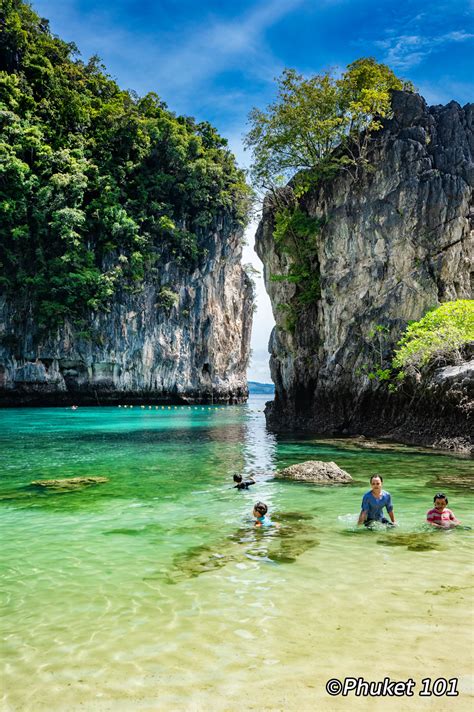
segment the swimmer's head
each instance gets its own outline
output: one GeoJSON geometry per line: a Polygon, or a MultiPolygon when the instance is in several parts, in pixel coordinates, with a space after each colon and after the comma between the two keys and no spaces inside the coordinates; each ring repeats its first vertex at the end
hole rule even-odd
{"type": "Polygon", "coordinates": [[[372,489],[372,492],[376,492],[378,495],[382,490],[383,477],[380,475],[373,475],[370,479],[370,485],[372,489]]]}
{"type": "Polygon", "coordinates": [[[374,482],[374,480],[380,480],[380,484],[384,483],[383,482],[383,478],[381,475],[377,474],[373,474],[370,478],[370,484],[372,485],[374,482]]]}
{"type": "Polygon", "coordinates": [[[242,482],[242,475],[238,474],[234,474],[233,477],[233,481],[238,483],[242,482]]]}
{"type": "Polygon", "coordinates": [[[268,511],[268,509],[267,505],[261,502],[258,502],[254,507],[253,512],[254,516],[258,516],[262,517],[266,515],[268,511]]]}
{"type": "Polygon", "coordinates": [[[435,507],[437,510],[441,511],[446,507],[448,503],[448,499],[446,495],[444,493],[440,492],[436,494],[435,495],[433,499],[435,507]]]}

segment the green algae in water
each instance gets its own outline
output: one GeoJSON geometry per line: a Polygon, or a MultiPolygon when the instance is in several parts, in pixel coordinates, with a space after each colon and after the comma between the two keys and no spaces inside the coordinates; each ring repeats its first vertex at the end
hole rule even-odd
{"type": "Polygon", "coordinates": [[[279,522],[283,522],[306,521],[311,520],[314,518],[312,514],[308,513],[300,512],[277,512],[274,516],[275,520],[279,522]]]}
{"type": "MultiPolygon", "coordinates": [[[[269,563],[287,564],[294,563],[300,555],[319,544],[318,538],[310,536],[315,528],[304,524],[298,528],[289,526],[277,528],[260,529],[253,526],[246,528],[239,528],[225,540],[221,544],[217,549],[206,545],[194,546],[174,556],[169,572],[164,572],[166,583],[175,584],[188,578],[195,578],[200,575],[223,567],[233,562],[241,562],[246,558],[269,563]]],[[[155,578],[159,578],[158,572],[155,578]]],[[[280,519],[285,517],[281,514],[280,519]]]]}
{"type": "Polygon", "coordinates": [[[169,570],[164,570],[160,573],[164,574],[164,581],[169,584],[176,584],[184,580],[191,578],[195,578],[207,572],[210,572],[223,567],[236,558],[232,552],[228,552],[224,554],[217,552],[208,546],[204,545],[190,548],[186,551],[175,556],[169,570]]]}
{"type": "Polygon", "coordinates": [[[433,490],[433,493],[450,491],[451,490],[461,491],[465,490],[474,492],[474,472],[458,473],[454,472],[452,473],[444,473],[439,475],[434,479],[427,482],[425,486],[433,490]]]}
{"type": "Polygon", "coordinates": [[[101,533],[105,535],[116,535],[137,536],[146,534],[146,529],[133,529],[119,528],[117,529],[108,530],[101,533]]]}
{"type": "Polygon", "coordinates": [[[392,532],[385,538],[377,540],[377,544],[384,546],[395,547],[406,547],[410,551],[439,551],[445,548],[441,542],[435,538],[444,532],[414,533],[399,533],[392,532]]]}

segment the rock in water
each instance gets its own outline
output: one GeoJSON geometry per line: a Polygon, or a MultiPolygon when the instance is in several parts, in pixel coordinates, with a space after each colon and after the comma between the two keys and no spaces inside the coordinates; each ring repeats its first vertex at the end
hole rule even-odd
{"type": "Polygon", "coordinates": [[[45,489],[60,490],[74,490],[81,489],[85,487],[107,482],[110,480],[105,477],[96,477],[92,476],[90,477],[77,477],[60,479],[44,480],[37,480],[32,482],[31,485],[45,489]]]}
{"type": "Polygon", "coordinates": [[[338,484],[351,482],[353,479],[350,474],[343,470],[335,462],[307,461],[286,468],[276,473],[275,477],[318,484],[338,484]]]}

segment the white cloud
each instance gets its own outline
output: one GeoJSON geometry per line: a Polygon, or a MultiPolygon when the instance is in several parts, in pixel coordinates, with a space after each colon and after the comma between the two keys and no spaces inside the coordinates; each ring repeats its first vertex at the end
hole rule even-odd
{"type": "Polygon", "coordinates": [[[474,34],[461,31],[453,31],[441,37],[441,41],[452,41],[456,42],[474,38],[474,34]]]}
{"type": "Polygon", "coordinates": [[[451,31],[451,32],[433,37],[416,34],[404,34],[376,42],[375,45],[387,51],[384,61],[391,66],[399,69],[406,70],[418,65],[439,48],[448,44],[468,41],[474,39],[474,34],[463,31],[451,31]]]}
{"type": "Polygon", "coordinates": [[[259,352],[253,351],[250,365],[247,374],[248,381],[256,381],[262,383],[272,383],[269,368],[269,359],[270,357],[268,351],[264,350],[259,352]]]}
{"type": "Polygon", "coordinates": [[[74,40],[86,59],[94,53],[102,57],[114,76],[114,67],[120,68],[120,85],[136,89],[140,94],[154,89],[177,113],[193,113],[200,104],[215,100],[239,107],[243,99],[238,97],[219,96],[212,83],[219,75],[227,71],[238,71],[262,82],[271,82],[282,66],[265,41],[265,32],[308,0],[267,0],[253,6],[249,11],[238,13],[231,19],[212,18],[206,17],[198,22],[187,22],[179,29],[155,28],[151,26],[147,32],[141,32],[137,47],[137,33],[131,28],[117,25],[106,7],[99,5],[87,13],[86,22],[76,0],[65,3],[54,0],[35,0],[35,10],[53,17],[52,30],[67,40],[74,40]]]}
{"type": "Polygon", "coordinates": [[[173,93],[194,92],[223,72],[234,69],[250,73],[262,79],[272,79],[277,62],[265,42],[265,31],[302,4],[305,0],[270,0],[259,5],[247,13],[236,17],[231,20],[216,20],[210,24],[187,27],[181,36],[175,34],[163,43],[162,35],[159,43],[151,48],[156,68],[156,80],[161,92],[165,95],[173,93]]]}

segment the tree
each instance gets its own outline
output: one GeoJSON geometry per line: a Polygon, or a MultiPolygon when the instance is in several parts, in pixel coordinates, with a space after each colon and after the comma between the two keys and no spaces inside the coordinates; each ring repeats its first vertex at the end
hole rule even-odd
{"type": "Polygon", "coordinates": [[[254,160],[251,172],[253,181],[258,188],[269,189],[288,180],[296,171],[313,169],[327,161],[332,151],[340,142],[344,134],[341,118],[338,114],[338,104],[337,87],[329,75],[318,75],[306,80],[293,69],[285,69],[278,81],[278,97],[276,102],[272,104],[264,111],[254,108],[249,117],[251,128],[245,139],[245,145],[253,151],[254,160]]]}
{"type": "Polygon", "coordinates": [[[385,65],[377,63],[373,58],[362,58],[349,65],[341,77],[337,80],[329,71],[306,79],[292,69],[285,69],[277,82],[278,92],[276,101],[264,111],[254,108],[249,115],[250,129],[245,138],[245,146],[253,151],[252,179],[257,188],[268,190],[286,182],[300,171],[306,171],[317,177],[331,175],[342,166],[353,166],[364,161],[369,135],[381,126],[380,119],[390,114],[391,91],[395,89],[412,89],[411,84],[402,81],[385,65]],[[335,153],[338,146],[345,150],[335,153]]]}
{"type": "Polygon", "coordinates": [[[356,168],[355,176],[359,167],[368,167],[367,150],[372,133],[382,128],[382,119],[391,116],[391,99],[393,90],[415,91],[411,82],[397,78],[391,69],[385,65],[377,62],[372,58],[362,58],[350,64],[341,79],[337,81],[340,98],[340,111],[344,117],[344,122],[346,130],[342,143],[346,154],[342,159],[349,157],[348,163],[356,168]]]}

